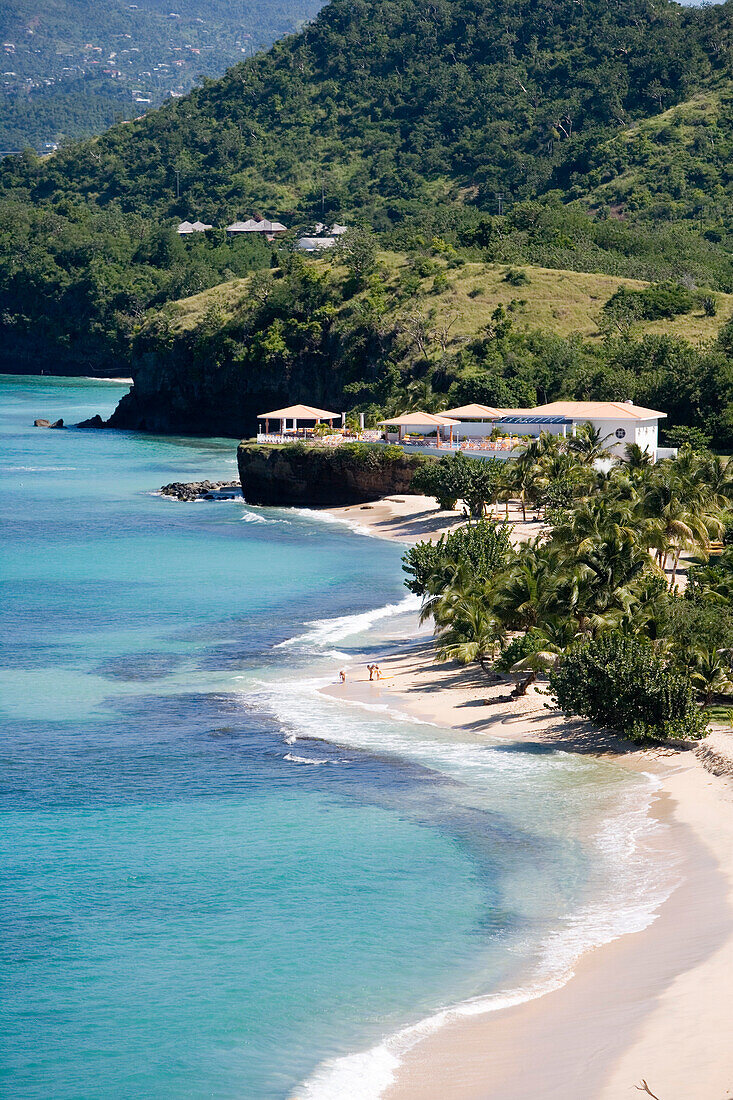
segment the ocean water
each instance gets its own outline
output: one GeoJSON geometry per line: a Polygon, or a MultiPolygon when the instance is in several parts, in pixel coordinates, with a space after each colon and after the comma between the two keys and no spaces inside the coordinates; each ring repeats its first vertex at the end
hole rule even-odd
{"type": "Polygon", "coordinates": [[[652,780],[564,753],[513,748],[401,718],[382,705],[351,706],[318,693],[340,668],[383,655],[414,627],[414,602],[401,586],[400,548],[308,511],[255,509],[240,501],[184,505],[155,495],[166,481],[235,476],[234,442],[32,428],[35,416],[72,422],[111,410],[126,386],[93,380],[0,377],[0,522],[3,534],[0,705],[2,716],[0,948],[4,993],[0,1016],[0,1091],[27,1100],[215,1098],[243,1100],[377,1098],[394,1073],[401,1052],[449,1012],[470,1013],[535,995],[565,979],[582,949],[647,924],[670,884],[670,871],[646,853],[652,780]]]}

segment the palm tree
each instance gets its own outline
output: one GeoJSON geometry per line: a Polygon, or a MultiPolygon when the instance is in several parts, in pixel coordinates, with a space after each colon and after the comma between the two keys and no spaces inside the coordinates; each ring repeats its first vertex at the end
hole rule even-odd
{"type": "Polygon", "coordinates": [[[578,427],[574,435],[569,441],[568,450],[578,456],[582,462],[591,465],[597,460],[608,456],[608,450],[606,444],[613,439],[613,433],[603,436],[600,430],[594,427],[592,423],[588,422],[578,427]]]}
{"type": "Polygon", "coordinates": [[[509,469],[506,474],[511,489],[519,500],[522,513],[522,519],[526,524],[526,508],[527,500],[533,496],[537,486],[537,466],[519,460],[509,464],[509,469]]]}
{"type": "Polygon", "coordinates": [[[495,654],[498,645],[505,633],[502,625],[490,609],[489,602],[482,593],[455,590],[445,594],[437,608],[435,632],[437,644],[437,655],[439,660],[456,660],[464,664],[479,662],[482,668],[486,669],[486,661],[495,654]]]}
{"type": "Polygon", "coordinates": [[[549,544],[542,544],[539,538],[526,544],[516,559],[503,574],[496,578],[492,594],[493,609],[499,619],[510,629],[527,630],[538,625],[561,610],[558,604],[558,587],[564,576],[566,558],[560,549],[549,544]]]}
{"type": "Polygon", "coordinates": [[[689,667],[690,679],[701,695],[704,705],[709,705],[716,694],[728,694],[733,688],[731,678],[730,657],[726,661],[722,652],[713,647],[705,646],[695,646],[690,653],[689,667]]]}
{"type": "Polygon", "coordinates": [[[627,444],[625,448],[625,459],[619,459],[619,462],[624,462],[628,470],[635,473],[652,467],[652,456],[648,451],[644,450],[637,444],[627,444]]]}

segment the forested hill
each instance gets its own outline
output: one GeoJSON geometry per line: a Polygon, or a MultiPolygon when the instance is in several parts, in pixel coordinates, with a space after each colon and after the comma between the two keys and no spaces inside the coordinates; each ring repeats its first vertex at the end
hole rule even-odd
{"type": "Polygon", "coordinates": [[[41,152],[53,144],[102,132],[116,121],[135,118],[167,98],[188,92],[200,74],[219,76],[229,66],[297,29],[321,7],[319,0],[176,0],[175,4],[161,0],[5,0],[0,7],[0,54],[4,59],[0,96],[0,151],[34,148],[41,152]]]}
{"type": "MultiPolygon", "coordinates": [[[[732,173],[733,119],[730,110],[733,1],[696,10],[662,0],[334,0],[302,31],[143,118],[43,159],[27,154],[0,163],[0,331],[7,369],[121,373],[138,368],[142,334],[166,304],[271,264],[284,268],[295,231],[326,219],[367,227],[383,245],[407,254],[415,269],[399,292],[407,303],[410,281],[433,262],[434,249],[447,248],[452,262],[527,263],[733,292],[732,173]],[[281,219],[294,231],[272,257],[268,246],[226,241],[221,228],[183,241],[174,233],[177,220],[198,218],[217,227],[253,212],[281,219]]],[[[216,326],[214,316],[206,318],[207,340],[216,326]]]]}
{"type": "Polygon", "coordinates": [[[222,220],[256,204],[288,214],[319,209],[323,192],[329,209],[363,212],[384,226],[441,195],[465,198],[492,212],[500,202],[535,196],[556,187],[570,197],[584,193],[584,174],[600,143],[631,122],[664,110],[730,73],[732,4],[687,10],[663,0],[431,0],[333,0],[302,33],[229,70],[225,76],[129,127],[117,127],[96,142],[60,154],[47,164],[4,165],[3,187],[26,186],[33,198],[46,200],[71,193],[159,217],[195,212],[208,221],[222,220]]]}

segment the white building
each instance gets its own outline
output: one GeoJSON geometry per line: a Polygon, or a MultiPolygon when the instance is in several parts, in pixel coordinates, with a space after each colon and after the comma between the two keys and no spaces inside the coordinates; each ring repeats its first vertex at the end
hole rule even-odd
{"type": "Polygon", "coordinates": [[[332,236],[324,237],[302,237],[298,239],[295,246],[297,250],[312,253],[323,251],[332,248],[336,242],[336,238],[332,236]]]}
{"type": "Polygon", "coordinates": [[[193,233],[207,231],[213,228],[212,226],[203,223],[197,220],[196,222],[185,221],[179,224],[176,232],[180,235],[189,235],[193,233]]]}
{"type": "Polygon", "coordinates": [[[505,436],[538,436],[544,432],[556,435],[571,436],[584,424],[589,423],[598,431],[605,447],[614,457],[624,457],[626,445],[636,444],[656,460],[673,452],[658,447],[658,426],[665,413],[637,406],[632,402],[590,402],[558,401],[526,409],[503,409],[477,404],[473,404],[447,410],[442,415],[458,420],[461,424],[453,436],[477,443],[490,437],[495,428],[505,436]]]}
{"type": "Polygon", "coordinates": [[[287,232],[287,227],[279,222],[261,218],[250,218],[244,221],[238,221],[226,227],[226,231],[229,236],[235,236],[241,234],[263,234],[270,240],[287,232]]]}
{"type": "MultiPolygon", "coordinates": [[[[587,402],[557,401],[527,410],[524,415],[529,418],[534,414],[543,417],[562,417],[566,422],[559,434],[573,434],[577,428],[586,423],[591,423],[600,434],[608,451],[616,456],[623,457],[627,445],[636,444],[655,459],[658,457],[658,422],[668,414],[635,405],[632,401],[616,402],[587,402]]],[[[533,431],[526,434],[540,434],[533,431]]]]}
{"type": "Polygon", "coordinates": [[[347,227],[334,222],[330,228],[323,223],[316,223],[312,236],[303,236],[298,239],[295,246],[297,250],[311,253],[315,253],[327,250],[335,246],[338,238],[347,232],[347,227]]]}

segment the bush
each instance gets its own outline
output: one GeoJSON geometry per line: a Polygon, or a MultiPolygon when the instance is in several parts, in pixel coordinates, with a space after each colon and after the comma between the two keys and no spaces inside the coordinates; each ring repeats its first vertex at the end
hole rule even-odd
{"type": "Polygon", "coordinates": [[[690,290],[680,284],[672,283],[658,283],[641,290],[632,290],[621,286],[604,305],[603,312],[610,316],[622,309],[627,309],[639,319],[647,320],[670,319],[678,315],[688,313],[695,307],[695,298],[690,290]]]}
{"type": "Polygon", "coordinates": [[[502,463],[495,459],[475,459],[466,457],[461,451],[452,456],[446,456],[417,472],[412,483],[413,491],[434,497],[442,509],[453,510],[458,499],[463,500],[471,516],[479,519],[483,514],[484,504],[490,501],[502,469],[502,463]]]}
{"type": "Polygon", "coordinates": [[[403,570],[408,576],[404,583],[410,591],[420,596],[439,594],[450,582],[459,568],[475,582],[488,581],[494,574],[504,568],[513,553],[508,528],[488,520],[481,520],[477,525],[461,527],[454,532],[442,536],[437,542],[418,542],[403,555],[403,570]]]}
{"type": "Polygon", "coordinates": [[[522,269],[509,268],[505,273],[503,279],[512,286],[520,286],[530,284],[530,278],[526,271],[522,269]]]}
{"type": "Polygon", "coordinates": [[[506,645],[502,651],[496,663],[497,670],[503,672],[509,672],[514,664],[538,652],[546,643],[539,631],[530,630],[526,633],[519,635],[506,645]]]}
{"type": "Polygon", "coordinates": [[[668,667],[646,640],[609,631],[597,638],[576,643],[566,651],[558,668],[550,673],[550,684],[558,706],[567,713],[586,717],[599,724],[610,727],[636,741],[688,738],[698,739],[706,733],[702,716],[694,701],[693,689],[689,677],[668,667]]]}

